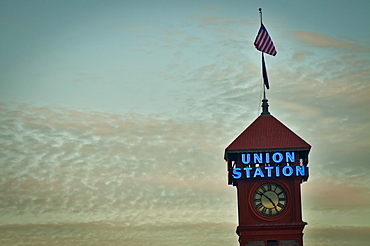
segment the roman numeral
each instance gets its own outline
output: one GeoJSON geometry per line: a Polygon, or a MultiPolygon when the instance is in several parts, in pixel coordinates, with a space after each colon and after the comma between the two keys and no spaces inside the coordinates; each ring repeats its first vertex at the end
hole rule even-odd
{"type": "Polygon", "coordinates": [[[283,209],[285,207],[284,204],[279,202],[277,205],[279,207],[283,209]]]}
{"type": "Polygon", "coordinates": [[[273,190],[271,190],[275,192],[278,187],[276,186],[278,185],[273,185],[274,189],[273,190]]]}
{"type": "Polygon", "coordinates": [[[263,192],[264,192],[268,191],[266,190],[264,185],[259,188],[261,188],[263,192]]]}
{"type": "Polygon", "coordinates": [[[256,203],[256,207],[258,210],[263,207],[262,203],[258,203],[257,205],[256,203]]]}

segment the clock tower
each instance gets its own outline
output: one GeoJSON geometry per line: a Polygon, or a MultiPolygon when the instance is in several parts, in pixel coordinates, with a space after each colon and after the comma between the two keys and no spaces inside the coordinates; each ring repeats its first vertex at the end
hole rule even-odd
{"type": "Polygon", "coordinates": [[[228,184],[236,187],[237,191],[239,224],[236,231],[239,236],[240,246],[303,246],[303,229],[307,223],[302,221],[301,194],[301,183],[308,180],[308,156],[311,146],[268,112],[268,99],[264,98],[262,102],[263,113],[253,122],[226,148],[224,157],[227,162],[228,170],[228,184]]]}

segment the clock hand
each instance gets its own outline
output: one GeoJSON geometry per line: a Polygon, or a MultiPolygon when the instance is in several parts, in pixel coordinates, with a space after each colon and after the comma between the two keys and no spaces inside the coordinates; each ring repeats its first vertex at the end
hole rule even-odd
{"type": "Polygon", "coordinates": [[[265,193],[258,192],[259,195],[260,193],[260,195],[265,197],[271,202],[274,207],[276,207],[275,203],[272,201],[273,200],[264,194],[265,193]]]}
{"type": "Polygon", "coordinates": [[[264,195],[272,204],[275,208],[276,207],[275,203],[272,201],[273,200],[268,197],[269,196],[264,195]]]}

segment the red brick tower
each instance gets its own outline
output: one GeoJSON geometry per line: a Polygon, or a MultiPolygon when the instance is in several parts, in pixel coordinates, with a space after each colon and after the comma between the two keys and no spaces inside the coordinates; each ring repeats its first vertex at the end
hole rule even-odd
{"type": "Polygon", "coordinates": [[[225,159],[228,165],[229,179],[229,184],[237,187],[239,223],[236,231],[239,236],[240,246],[303,246],[303,230],[306,224],[302,219],[301,196],[300,184],[308,179],[308,156],[311,146],[269,113],[267,101],[265,98],[262,105],[263,113],[239,135],[225,150],[225,159]]]}

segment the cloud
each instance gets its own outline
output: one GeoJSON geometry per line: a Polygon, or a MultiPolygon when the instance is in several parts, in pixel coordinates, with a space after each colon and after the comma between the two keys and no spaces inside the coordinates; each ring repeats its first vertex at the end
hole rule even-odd
{"type": "Polygon", "coordinates": [[[142,25],[121,25],[115,24],[117,25],[112,24],[109,24],[105,25],[101,25],[101,27],[110,28],[121,28],[129,30],[133,30],[142,29],[145,27],[142,25]]]}
{"type": "MultiPolygon", "coordinates": [[[[0,217],[4,226],[11,224],[62,224],[91,223],[99,221],[116,224],[120,221],[129,228],[147,228],[151,225],[169,226],[181,222],[200,224],[205,223],[235,223],[231,227],[233,232],[236,226],[235,189],[226,185],[226,172],[222,158],[224,148],[257,117],[260,106],[259,83],[260,68],[240,53],[239,43],[235,38],[229,42],[224,41],[224,50],[220,49],[210,64],[199,63],[183,66],[182,61],[171,64],[171,69],[166,69],[167,81],[177,81],[187,89],[185,104],[174,118],[170,113],[159,117],[134,114],[120,115],[100,112],[76,110],[60,107],[37,107],[33,105],[15,105],[3,104],[0,108],[1,115],[0,192],[2,196],[0,217]]],[[[268,91],[270,112],[313,146],[310,156],[311,178],[303,186],[305,216],[308,222],[326,226],[334,221],[337,225],[368,225],[362,215],[368,213],[369,189],[364,180],[370,174],[367,165],[369,141],[369,116],[367,108],[369,103],[369,60],[356,54],[342,54],[324,59],[310,51],[299,51],[283,62],[286,66],[271,63],[269,74],[273,89],[268,91]]],[[[175,40],[174,44],[194,45],[202,42],[180,33],[162,32],[175,40]]],[[[128,236],[133,242],[138,232],[133,232],[128,236]]],[[[85,81],[93,75],[79,74],[85,81]]],[[[173,91],[174,98],[183,91],[173,91]]],[[[212,45],[202,51],[206,54],[212,45]]],[[[319,245],[319,241],[310,241],[319,245]]]]}
{"type": "Polygon", "coordinates": [[[219,221],[222,217],[218,210],[228,210],[228,201],[219,197],[232,195],[226,184],[222,155],[213,155],[223,150],[217,142],[218,136],[207,134],[211,122],[182,122],[175,120],[161,120],[135,115],[124,116],[94,112],[83,112],[62,108],[35,107],[24,105],[14,107],[2,105],[1,141],[2,151],[0,160],[1,166],[1,215],[9,219],[3,219],[1,223],[58,223],[87,222],[106,219],[127,221],[125,223],[147,223],[176,222],[185,218],[189,221],[219,221]]]}
{"type": "Polygon", "coordinates": [[[75,75],[78,77],[73,81],[78,82],[82,82],[89,81],[97,83],[100,82],[100,83],[104,82],[104,78],[100,76],[94,76],[86,73],[80,72],[79,73],[75,73],[75,75]]]}
{"type": "Polygon", "coordinates": [[[294,31],[294,35],[298,40],[320,48],[334,48],[355,52],[363,52],[367,53],[370,52],[370,48],[361,44],[357,44],[360,42],[353,43],[355,42],[350,42],[342,41],[332,37],[324,36],[326,35],[310,32],[298,31],[294,31]]]}
{"type": "Polygon", "coordinates": [[[305,203],[306,208],[316,210],[322,210],[328,213],[358,213],[362,214],[364,211],[369,210],[370,200],[370,187],[364,184],[367,178],[344,178],[341,180],[328,177],[326,178],[313,178],[313,180],[304,185],[305,203]]]}
{"type": "Polygon", "coordinates": [[[89,245],[93,246],[104,245],[130,245],[134,246],[147,245],[150,241],[150,245],[159,246],[169,246],[174,244],[183,246],[192,245],[199,246],[208,244],[230,246],[236,245],[238,239],[233,225],[225,223],[176,223],[169,225],[158,225],[128,226],[123,223],[110,222],[104,223],[54,224],[36,225],[32,224],[20,226],[9,225],[0,227],[0,243],[5,246],[18,244],[37,245],[49,244],[53,241],[53,245],[71,245],[82,246],[89,245]]]}
{"type": "Polygon", "coordinates": [[[314,56],[314,52],[305,50],[301,51],[299,51],[294,54],[292,58],[293,61],[299,63],[301,63],[305,61],[306,59],[307,58],[312,56],[313,54],[314,56]]]}
{"type": "Polygon", "coordinates": [[[326,227],[319,227],[312,225],[313,226],[308,225],[305,229],[305,233],[304,240],[307,245],[318,246],[327,246],[336,245],[340,246],[349,245],[364,246],[368,244],[368,240],[370,231],[370,227],[342,227],[338,226],[326,227]]]}

